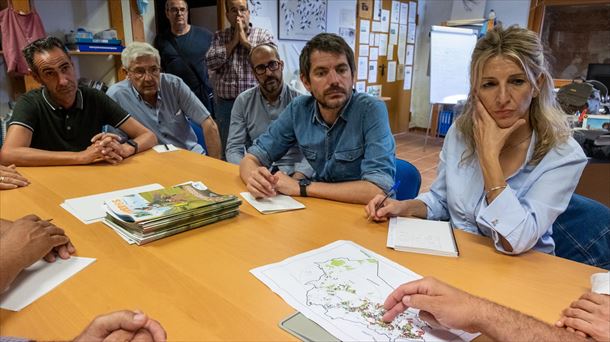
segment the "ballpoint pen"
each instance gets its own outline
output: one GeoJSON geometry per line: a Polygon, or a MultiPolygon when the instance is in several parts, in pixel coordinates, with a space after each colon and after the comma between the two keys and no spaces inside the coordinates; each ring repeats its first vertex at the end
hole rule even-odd
{"type": "Polygon", "coordinates": [[[395,193],[400,184],[400,180],[397,180],[390,190],[389,190],[385,196],[382,201],[375,206],[375,213],[381,208],[389,196],[390,196],[394,193],[395,193]]]}
{"type": "Polygon", "coordinates": [[[169,152],[169,148],[167,144],[164,144],[164,146],[167,152],[168,150],[169,152]]]}

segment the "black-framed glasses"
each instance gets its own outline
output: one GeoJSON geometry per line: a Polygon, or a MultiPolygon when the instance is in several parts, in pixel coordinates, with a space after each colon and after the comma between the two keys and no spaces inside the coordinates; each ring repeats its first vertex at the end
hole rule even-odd
{"type": "Polygon", "coordinates": [[[155,77],[159,75],[161,71],[161,68],[157,66],[154,66],[147,69],[143,68],[137,68],[129,70],[135,78],[140,79],[146,77],[144,76],[148,74],[154,77],[155,77]]]}
{"type": "Polygon", "coordinates": [[[278,61],[273,60],[266,64],[260,64],[254,67],[254,70],[257,75],[262,75],[266,73],[266,69],[269,69],[270,71],[274,71],[278,70],[280,66],[280,62],[278,61]]]}

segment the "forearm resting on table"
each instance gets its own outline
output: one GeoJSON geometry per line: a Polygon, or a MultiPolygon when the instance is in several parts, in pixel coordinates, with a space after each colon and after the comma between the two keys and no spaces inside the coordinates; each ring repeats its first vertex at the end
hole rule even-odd
{"type": "Polygon", "coordinates": [[[352,181],[336,183],[312,182],[307,188],[307,193],[308,197],[312,197],[328,199],[343,202],[359,204],[367,204],[376,194],[384,194],[382,190],[377,186],[369,181],[360,180],[358,181],[352,181]]]}
{"type": "Polygon", "coordinates": [[[50,151],[37,149],[29,147],[12,147],[8,148],[5,146],[2,150],[0,160],[1,164],[14,164],[17,166],[44,166],[67,165],[78,165],[86,163],[80,152],[50,151]]]}
{"type": "Polygon", "coordinates": [[[588,341],[585,338],[561,328],[554,327],[535,318],[497,304],[481,298],[477,298],[480,304],[474,308],[477,312],[472,315],[474,321],[473,324],[479,332],[497,341],[588,341]]]}

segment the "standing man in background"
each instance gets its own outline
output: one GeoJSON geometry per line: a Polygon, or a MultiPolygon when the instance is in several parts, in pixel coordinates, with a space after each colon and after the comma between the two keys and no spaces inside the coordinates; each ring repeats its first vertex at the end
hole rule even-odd
{"type": "Polygon", "coordinates": [[[273,41],[273,36],[269,31],[254,27],[250,23],[250,14],[246,0],[225,0],[226,17],[232,27],[215,33],[213,41],[206,57],[207,65],[214,83],[216,123],[218,123],[223,152],[226,146],[230,123],[233,104],[238,95],[242,92],[257,85],[257,81],[251,69],[248,58],[252,47],[273,41]]]}
{"type": "Polygon", "coordinates": [[[213,89],[209,79],[205,56],[212,42],[213,34],[204,28],[188,24],[189,7],[185,0],[167,0],[165,4],[165,12],[170,24],[170,29],[156,36],[154,45],[159,51],[161,58],[161,66],[164,72],[178,76],[186,83],[208,110],[214,117],[213,102],[213,89]]]}

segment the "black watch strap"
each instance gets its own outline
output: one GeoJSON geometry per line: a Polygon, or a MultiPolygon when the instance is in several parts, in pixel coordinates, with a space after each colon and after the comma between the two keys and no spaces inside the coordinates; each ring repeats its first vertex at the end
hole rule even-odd
{"type": "Polygon", "coordinates": [[[300,192],[300,196],[303,197],[307,197],[307,185],[308,187],[311,183],[312,182],[308,179],[304,178],[299,181],[300,192]]]}
{"type": "Polygon", "coordinates": [[[135,141],[131,139],[129,139],[125,142],[134,148],[134,153],[131,155],[134,155],[138,153],[138,143],[135,141]]]}

